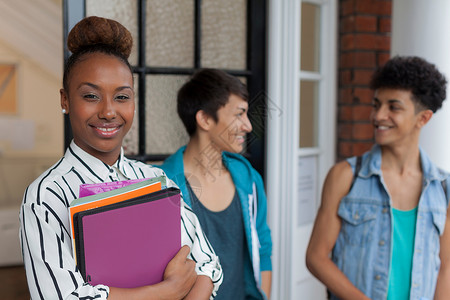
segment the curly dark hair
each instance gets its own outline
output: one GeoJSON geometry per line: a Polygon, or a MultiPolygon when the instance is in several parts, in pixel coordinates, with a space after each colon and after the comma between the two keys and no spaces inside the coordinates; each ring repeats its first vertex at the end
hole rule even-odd
{"type": "Polygon", "coordinates": [[[435,65],[428,62],[422,58],[415,56],[395,56],[373,74],[370,85],[371,89],[389,88],[407,90],[412,92],[414,101],[423,109],[429,109],[435,112],[440,108],[446,97],[446,89],[447,81],[444,75],[437,69],[435,65]]]}

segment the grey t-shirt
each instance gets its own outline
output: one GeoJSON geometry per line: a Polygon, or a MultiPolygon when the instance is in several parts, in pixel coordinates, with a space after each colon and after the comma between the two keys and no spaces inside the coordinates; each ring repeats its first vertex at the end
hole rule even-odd
{"type": "Polygon", "coordinates": [[[216,296],[215,300],[245,300],[245,294],[244,269],[245,241],[244,228],[241,205],[236,191],[230,205],[222,211],[216,212],[207,209],[198,199],[194,193],[187,179],[186,184],[191,198],[192,208],[198,218],[204,232],[219,258],[223,271],[223,281],[216,296]]]}

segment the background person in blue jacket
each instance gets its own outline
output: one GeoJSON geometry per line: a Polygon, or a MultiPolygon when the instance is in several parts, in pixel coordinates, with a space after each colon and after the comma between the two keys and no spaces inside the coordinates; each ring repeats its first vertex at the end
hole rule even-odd
{"type": "Polygon", "coordinates": [[[421,130],[441,106],[446,96],[446,79],[433,65],[418,57],[401,57],[397,56],[388,61],[384,66],[375,72],[370,85],[375,92],[371,119],[374,129],[375,144],[371,150],[363,154],[361,160],[354,157],[338,163],[332,167],[324,183],[322,199],[307,252],[306,260],[309,270],[328,287],[332,294],[330,299],[415,300],[450,299],[450,225],[448,209],[449,178],[447,173],[439,169],[419,146],[419,138],[421,130]]]}
{"type": "Polygon", "coordinates": [[[178,93],[177,102],[178,113],[190,137],[189,143],[167,159],[162,167],[170,178],[174,180],[180,188],[184,196],[184,200],[195,212],[205,233],[220,259],[224,274],[223,283],[215,299],[262,299],[270,297],[271,281],[271,255],[272,245],[269,228],[266,222],[267,204],[262,178],[246,159],[238,153],[243,151],[246,135],[253,129],[247,115],[248,107],[248,92],[240,80],[222,71],[213,69],[204,69],[195,73],[191,79],[181,87],[178,93]]]}

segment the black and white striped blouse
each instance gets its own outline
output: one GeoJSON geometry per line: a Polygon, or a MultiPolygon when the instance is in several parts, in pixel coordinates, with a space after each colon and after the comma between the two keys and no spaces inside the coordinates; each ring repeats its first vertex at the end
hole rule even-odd
{"type": "MultiPolygon", "coordinates": [[[[111,167],[82,150],[72,141],[63,158],[33,182],[25,192],[20,214],[20,239],[31,299],[107,299],[109,291],[109,287],[102,285],[92,286],[85,283],[77,268],[73,257],[68,210],[69,203],[78,197],[79,184],[107,182],[130,179],[149,178],[166,174],[160,169],[124,157],[122,149],[119,160],[111,167]]],[[[222,271],[218,259],[206,238],[194,213],[183,203],[181,211],[182,237],[182,244],[191,246],[190,258],[197,262],[196,267],[197,274],[205,275],[211,278],[214,284],[213,299],[222,280],[222,271]]],[[[171,180],[167,180],[169,186],[176,186],[171,180]]]]}

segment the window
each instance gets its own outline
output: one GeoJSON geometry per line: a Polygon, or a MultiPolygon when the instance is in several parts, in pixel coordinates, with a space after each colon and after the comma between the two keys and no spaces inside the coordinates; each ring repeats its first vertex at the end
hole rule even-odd
{"type": "MultiPolygon", "coordinates": [[[[65,19],[65,38],[72,26],[84,16],[97,15],[117,20],[127,27],[132,34],[135,44],[129,60],[133,68],[137,93],[137,114],[133,125],[123,144],[127,155],[143,161],[161,161],[189,140],[176,111],[176,93],[180,86],[199,68],[218,68],[238,77],[247,84],[250,98],[249,107],[249,116],[256,130],[248,137],[246,155],[253,165],[260,173],[264,175],[264,153],[265,119],[261,108],[266,100],[265,93],[265,1],[237,0],[224,1],[216,0],[170,0],[166,1],[152,0],[131,0],[127,1],[115,0],[64,0],[65,19]]],[[[67,147],[71,140],[69,124],[66,120],[65,142],[67,147]]],[[[69,55],[66,48],[65,57],[69,55]]]]}

